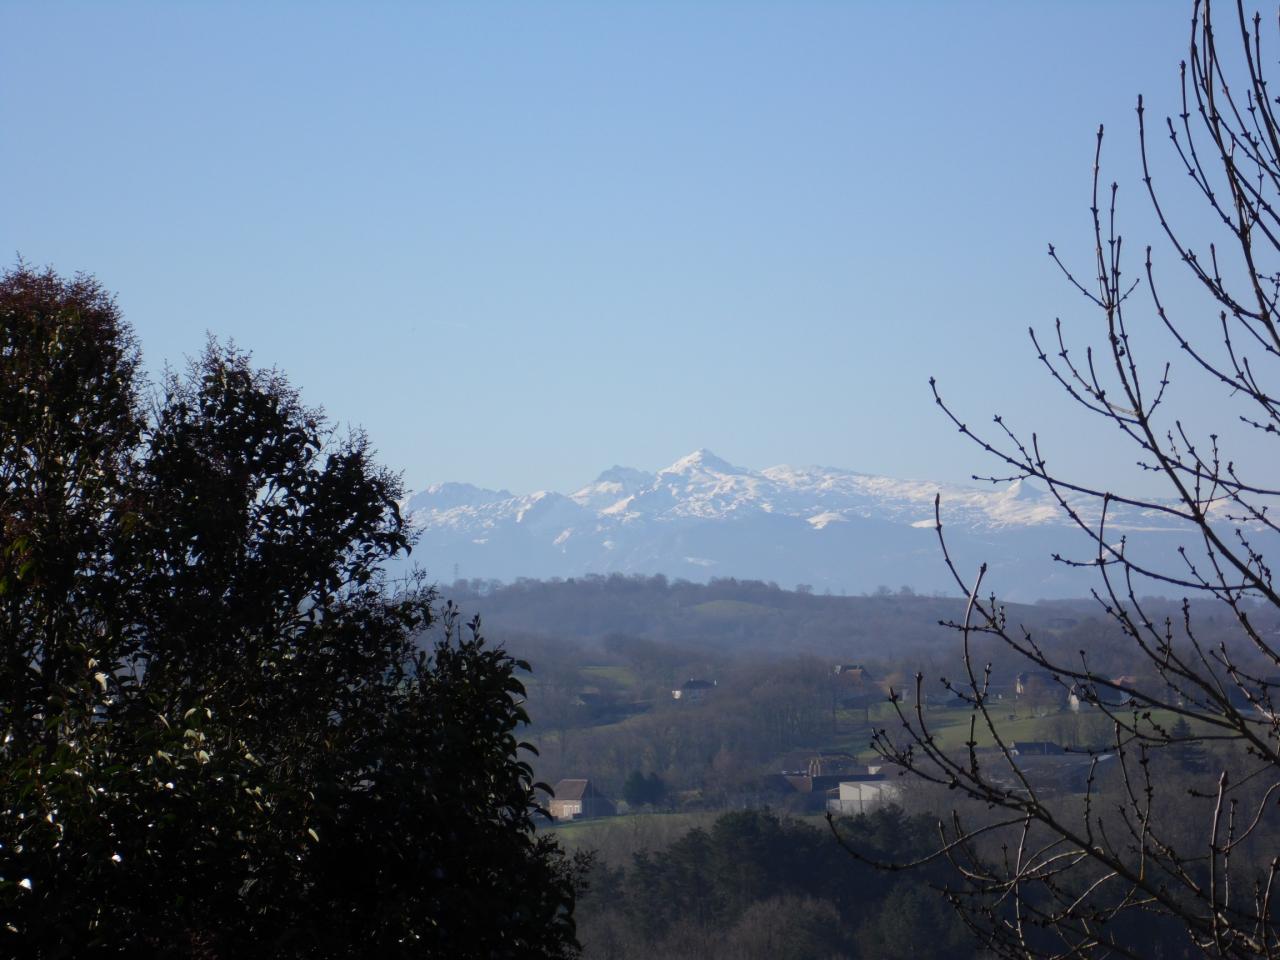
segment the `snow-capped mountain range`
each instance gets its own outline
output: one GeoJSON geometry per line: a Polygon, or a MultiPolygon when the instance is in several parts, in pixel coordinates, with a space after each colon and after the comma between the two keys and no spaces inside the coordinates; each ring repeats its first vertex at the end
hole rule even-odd
{"type": "MultiPolygon", "coordinates": [[[[778,581],[783,587],[805,582],[820,590],[864,592],[882,585],[954,593],[960,588],[946,571],[934,526],[934,497],[942,494],[942,517],[950,551],[968,576],[985,560],[992,570],[986,583],[1011,600],[1083,595],[1095,581],[1050,560],[1054,552],[1089,559],[1089,545],[1050,493],[1025,479],[1000,486],[973,487],[888,478],[832,468],[778,466],[756,471],[736,466],[702,448],[653,473],[616,465],[571,494],[543,491],[522,495],[459,483],[438,483],[410,496],[403,506],[421,534],[412,559],[440,581],[462,577],[506,580],[619,572],[653,574],[697,580],[725,576],[778,581]]],[[[1172,548],[1179,533],[1161,513],[1112,510],[1107,525],[1115,536],[1139,534],[1148,548],[1172,548]]],[[[1078,504],[1086,517],[1096,514],[1096,505],[1084,500],[1078,504]]]]}

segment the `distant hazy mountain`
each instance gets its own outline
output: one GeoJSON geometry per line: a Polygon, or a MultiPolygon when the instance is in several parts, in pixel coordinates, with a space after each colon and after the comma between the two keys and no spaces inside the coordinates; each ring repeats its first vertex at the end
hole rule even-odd
{"type": "MultiPolygon", "coordinates": [[[[732,465],[703,448],[654,473],[615,465],[570,495],[545,491],[520,496],[461,483],[439,483],[410,496],[405,506],[422,535],[412,558],[439,581],[462,577],[496,579],[568,577],[594,573],[657,573],[694,580],[725,577],[773,580],[784,586],[807,583],[819,591],[856,593],[906,585],[918,591],[961,592],[944,565],[934,523],[934,496],[941,493],[943,521],[951,554],[969,580],[984,560],[990,568],[983,590],[1019,600],[1082,595],[1098,582],[1095,572],[1073,570],[1050,559],[1055,553],[1086,562],[1096,553],[1049,492],[1025,480],[982,488],[883,477],[826,467],[776,467],[755,471],[732,465]]],[[[1159,512],[1112,508],[1106,520],[1110,538],[1147,557],[1167,556],[1186,536],[1159,512]]],[[[1096,521],[1098,505],[1085,499],[1076,504],[1085,520],[1096,521]]]]}

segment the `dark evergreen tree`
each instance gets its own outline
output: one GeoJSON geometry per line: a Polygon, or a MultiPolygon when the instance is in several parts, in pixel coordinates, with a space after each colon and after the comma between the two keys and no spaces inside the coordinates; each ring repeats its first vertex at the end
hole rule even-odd
{"type": "Polygon", "coordinates": [[[623,786],[623,797],[629,805],[634,806],[655,805],[661,803],[666,794],[666,787],[664,782],[656,773],[642,774],[639,770],[635,770],[627,778],[623,786]]]}
{"type": "Polygon", "coordinates": [[[653,805],[659,805],[666,799],[666,784],[656,773],[650,772],[646,778],[646,784],[647,802],[653,805]]]}

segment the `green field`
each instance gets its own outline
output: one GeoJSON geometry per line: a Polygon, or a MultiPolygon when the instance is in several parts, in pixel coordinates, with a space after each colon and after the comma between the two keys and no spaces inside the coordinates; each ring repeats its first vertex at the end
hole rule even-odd
{"type": "Polygon", "coordinates": [[[588,684],[593,679],[613,684],[628,690],[636,688],[638,682],[632,670],[624,665],[589,665],[581,668],[580,672],[588,684]]]}
{"type": "MultiPolygon", "coordinates": [[[[1065,711],[1038,716],[1015,712],[1013,702],[992,707],[991,718],[1000,737],[1006,744],[1013,741],[1046,740],[1069,746],[1078,746],[1110,739],[1110,721],[1098,710],[1088,710],[1075,714],[1065,711]],[[1075,727],[1076,742],[1065,742],[1064,730],[1070,734],[1075,727]]],[[[891,705],[885,702],[870,709],[871,727],[864,725],[862,711],[841,711],[840,716],[841,733],[822,746],[823,750],[848,752],[864,760],[872,760],[875,755],[869,746],[873,729],[884,729],[893,742],[906,745],[909,736],[891,705]]],[[[995,747],[996,740],[985,719],[970,708],[934,707],[924,712],[924,722],[938,747],[948,751],[964,749],[971,738],[977,748],[995,747]]],[[[1167,730],[1178,720],[1177,715],[1170,711],[1150,711],[1150,720],[1139,720],[1144,729],[1151,721],[1167,730]]],[[[914,729],[919,730],[919,719],[912,705],[904,705],[904,713],[914,729]]],[[[1133,721],[1133,713],[1118,712],[1118,716],[1129,722],[1133,721]]]]}
{"type": "Polygon", "coordinates": [[[700,811],[689,813],[641,813],[574,821],[545,828],[552,831],[566,850],[598,850],[605,858],[615,862],[629,859],[632,853],[642,850],[662,849],[681,837],[691,829],[709,827],[720,814],[700,811]]]}

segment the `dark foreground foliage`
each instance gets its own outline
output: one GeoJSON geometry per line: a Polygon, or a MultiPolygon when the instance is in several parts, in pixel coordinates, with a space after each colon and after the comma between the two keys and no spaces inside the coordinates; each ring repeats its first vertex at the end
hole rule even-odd
{"type": "MultiPolygon", "coordinates": [[[[580,912],[584,944],[592,960],[627,960],[650,957],[749,960],[794,960],[873,957],[889,960],[967,960],[974,952],[966,930],[931,884],[946,879],[945,868],[888,877],[846,855],[827,830],[758,809],[724,814],[707,830],[693,829],[665,849],[636,852],[630,863],[615,866],[602,861],[594,866],[580,912]]],[[[892,806],[870,815],[839,821],[840,834],[850,842],[886,855],[907,856],[929,849],[935,831],[931,817],[908,817],[892,806]]]]}
{"type": "Polygon", "coordinates": [[[424,652],[414,639],[436,619],[434,593],[419,580],[391,586],[379,574],[381,563],[409,547],[397,478],[376,465],[362,434],[340,435],[276,373],[254,370],[242,353],[213,345],[183,373],[168,375],[154,396],[140,378],[138,350],[113,301],[96,283],[18,267],[0,278],[0,943],[7,956],[386,956],[521,957],[573,953],[573,873],[553,842],[532,833],[536,786],[514,735],[525,719],[515,661],[446,612],[434,645],[424,652]]]}

